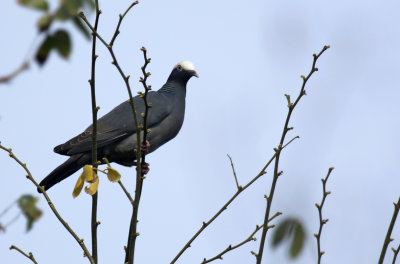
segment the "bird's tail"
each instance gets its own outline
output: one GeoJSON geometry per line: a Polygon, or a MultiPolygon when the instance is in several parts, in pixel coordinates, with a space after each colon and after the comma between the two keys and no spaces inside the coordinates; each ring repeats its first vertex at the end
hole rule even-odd
{"type": "MultiPolygon", "coordinates": [[[[39,186],[44,186],[46,191],[52,187],[52,186],[65,179],[77,171],[81,168],[86,164],[90,163],[90,155],[84,154],[77,154],[72,156],[66,161],[62,164],[56,168],[46,177],[40,182],[39,186]]],[[[38,191],[40,192],[39,188],[38,191]]]]}

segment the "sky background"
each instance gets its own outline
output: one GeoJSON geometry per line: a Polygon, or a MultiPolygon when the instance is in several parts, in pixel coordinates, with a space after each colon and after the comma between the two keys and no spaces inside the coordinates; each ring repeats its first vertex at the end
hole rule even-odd
{"type": "MultiPolygon", "coordinates": [[[[398,100],[400,95],[400,51],[400,2],[396,0],[332,1],[195,1],[172,0],[168,1],[143,1],[126,16],[115,44],[116,55],[125,72],[131,75],[131,83],[135,91],[142,88],[138,81],[143,60],[140,47],[145,46],[152,61],[148,68],[152,74],[148,82],[155,89],[163,85],[174,65],[180,60],[189,60],[193,62],[201,78],[188,81],[187,107],[183,128],[175,139],[147,157],[151,170],[145,181],[140,209],[136,259],[138,263],[169,263],[205,220],[214,215],[236,190],[227,153],[233,157],[240,184],[244,185],[255,176],[271,156],[279,141],[287,111],[285,93],[297,96],[302,82],[300,75],[309,73],[313,53],[319,52],[326,43],[332,46],[318,61],[318,70],[306,86],[307,96],[302,99],[292,116],[290,138],[299,135],[300,139],[292,143],[281,156],[280,168],[285,172],[278,180],[272,210],[285,213],[275,223],[287,217],[298,217],[306,227],[307,237],[305,248],[298,259],[291,262],[287,256],[285,246],[273,251],[270,246],[271,231],[262,263],[316,263],[317,255],[314,233],[319,229],[318,212],[314,205],[322,196],[321,180],[331,165],[335,168],[326,187],[333,193],[327,198],[322,215],[330,219],[322,234],[323,263],[377,263],[393,210],[393,203],[400,195],[399,161],[400,153],[398,100]]],[[[90,76],[91,45],[72,25],[55,24],[53,28],[66,27],[73,32],[73,50],[69,60],[65,61],[53,53],[43,69],[34,65],[7,85],[0,86],[0,141],[26,163],[38,182],[66,158],[53,153],[53,147],[82,132],[91,122],[90,88],[87,81],[90,76]]],[[[245,239],[263,221],[266,203],[263,195],[269,192],[272,176],[272,169],[236,199],[227,210],[193,242],[178,263],[198,263],[219,253],[230,243],[235,244],[245,239]]],[[[0,263],[25,263],[29,261],[17,252],[8,250],[11,243],[32,252],[39,263],[86,263],[80,247],[53,215],[43,197],[37,205],[45,212],[31,232],[25,233],[25,221],[22,217],[0,237],[0,263]]],[[[119,186],[101,177],[99,189],[99,263],[122,263],[132,207],[119,186]]],[[[16,1],[3,1],[0,5],[0,58],[0,75],[6,74],[21,64],[36,34],[35,24],[40,13],[17,6],[16,1]]],[[[78,176],[78,172],[49,191],[52,200],[64,218],[90,248],[90,217],[91,197],[83,193],[74,200],[71,194],[78,176]]],[[[99,44],[97,66],[97,99],[100,117],[127,98],[126,89],[105,48],[99,44]]],[[[0,195],[0,211],[25,192],[36,194],[36,188],[25,177],[25,172],[4,152],[0,153],[2,188],[0,195]]],[[[98,31],[109,41],[118,21],[118,14],[124,12],[131,2],[125,1],[100,1],[102,12],[98,31]]],[[[259,239],[225,255],[223,263],[255,263],[254,256],[249,252],[258,250],[259,239]]],[[[122,180],[133,194],[135,170],[115,165],[122,175],[122,180]]],[[[400,243],[400,226],[395,226],[392,247],[400,243]]],[[[393,255],[389,247],[385,263],[391,263],[393,255]]],[[[8,218],[17,213],[15,207],[8,218]]],[[[54,9],[58,2],[51,1],[54,9]]]]}

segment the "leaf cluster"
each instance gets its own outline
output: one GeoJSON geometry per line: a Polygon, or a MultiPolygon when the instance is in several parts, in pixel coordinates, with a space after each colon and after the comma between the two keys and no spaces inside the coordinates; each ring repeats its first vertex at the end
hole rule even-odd
{"type": "Polygon", "coordinates": [[[64,29],[60,29],[52,30],[52,26],[56,21],[61,22],[66,22],[71,21],[82,34],[88,39],[91,37],[88,29],[78,17],[78,13],[81,9],[86,8],[93,10],[95,6],[94,0],[61,0],[54,11],[50,11],[50,4],[45,0],[20,0],[18,1],[22,6],[42,12],[42,14],[37,23],[38,33],[46,35],[39,46],[38,50],[35,53],[35,61],[41,66],[43,66],[47,60],[51,51],[55,51],[64,59],[68,59],[72,48],[70,35],[68,31],[64,29]]]}

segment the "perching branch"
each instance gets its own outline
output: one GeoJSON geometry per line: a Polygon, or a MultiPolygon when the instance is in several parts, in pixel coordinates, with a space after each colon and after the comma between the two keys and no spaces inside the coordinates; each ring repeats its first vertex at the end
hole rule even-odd
{"type": "Polygon", "coordinates": [[[232,159],[230,155],[228,153],[227,155],[230,161],[232,169],[233,174],[236,184],[238,190],[242,188],[242,186],[240,186],[238,181],[236,173],[232,159]]]}
{"type": "MultiPolygon", "coordinates": [[[[261,170],[259,173],[242,188],[237,190],[233,196],[227,201],[215,215],[206,222],[203,222],[202,226],[199,229],[189,240],[181,250],[174,258],[171,262],[171,264],[175,263],[186,250],[190,247],[192,242],[203,232],[205,228],[211,224],[222,212],[226,210],[229,205],[236,199],[239,194],[245,190],[250,186],[263,175],[266,174],[266,170],[268,167],[276,157],[276,151],[275,153],[261,170]]],[[[283,146],[282,149],[286,148],[286,147],[296,139],[300,137],[296,136],[283,146]]]]}
{"type": "Polygon", "coordinates": [[[33,263],[38,264],[34,257],[32,253],[30,252],[27,254],[23,251],[14,245],[11,245],[9,249],[11,250],[15,249],[16,250],[26,257],[26,258],[30,259],[33,263]]]}
{"type": "MultiPolygon", "coordinates": [[[[119,33],[119,28],[123,19],[130,9],[138,3],[138,1],[136,1],[131,4],[120,18],[114,34],[109,44],[99,35],[97,31],[89,22],[82,11],[78,14],[82,19],[88,26],[91,30],[94,35],[105,45],[109,52],[113,60],[111,64],[115,65],[126,85],[129,97],[129,101],[131,106],[135,124],[138,144],[139,145],[141,141],[141,126],[139,123],[134,102],[129,82],[129,75],[125,75],[120,66],[117,60],[113,50],[113,45],[116,38],[119,33]]],[[[137,169],[136,178],[137,178],[136,185],[136,190],[134,203],[135,203],[133,210],[129,232],[128,239],[125,262],[132,264],[134,259],[134,250],[136,238],[139,235],[136,231],[137,219],[138,205],[140,200],[141,184],[138,182],[142,181],[141,160],[141,151],[136,151],[136,165],[137,169]]]]}
{"type": "MultiPolygon", "coordinates": [[[[133,208],[133,212],[131,220],[128,238],[127,251],[125,262],[132,264],[134,259],[136,239],[139,234],[137,231],[138,216],[138,212],[142,190],[143,184],[144,176],[142,176],[141,168],[145,163],[145,154],[143,151],[139,151],[139,145],[137,152],[141,152],[141,160],[139,155],[137,158],[141,166],[137,166],[138,173],[137,174],[135,195],[133,208]]],[[[139,92],[141,98],[143,98],[145,106],[145,112],[140,114],[143,118],[143,125],[141,124],[143,131],[143,137],[142,141],[138,140],[138,146],[141,141],[141,145],[146,145],[147,134],[150,132],[147,126],[147,121],[148,111],[151,106],[147,99],[147,95],[149,90],[151,90],[151,86],[148,86],[146,82],[148,77],[150,76],[150,72],[146,72],[146,66],[150,63],[151,59],[147,57],[147,51],[143,46],[141,49],[143,53],[144,59],[144,64],[141,68],[143,75],[139,81],[142,83],[146,93],[139,92]]]]}
{"type": "Polygon", "coordinates": [[[317,207],[319,215],[319,222],[320,222],[318,234],[313,234],[316,238],[317,242],[318,256],[318,264],[320,264],[322,256],[325,252],[321,250],[321,247],[320,242],[323,225],[327,223],[329,219],[323,219],[322,214],[322,210],[326,197],[331,193],[330,191],[326,191],[326,182],[327,182],[330,175],[334,168],[332,166],[328,171],[327,175],[325,179],[321,179],[323,187],[323,195],[322,200],[320,204],[316,203],[315,206],[317,207]]]}
{"type": "Polygon", "coordinates": [[[393,239],[391,238],[391,234],[396,221],[400,206],[400,196],[399,199],[397,203],[394,203],[394,212],[386,235],[382,249],[378,263],[381,264],[383,264],[387,248],[389,244],[393,239]]]}
{"type": "Polygon", "coordinates": [[[290,95],[285,95],[288,102],[288,111],[286,119],[279,144],[278,148],[275,149],[276,153],[273,178],[269,194],[267,197],[267,204],[266,208],[262,233],[259,249],[258,253],[256,254],[257,260],[256,264],[261,264],[262,257],[268,228],[266,223],[268,222],[270,211],[272,206],[272,202],[278,178],[283,172],[279,170],[279,162],[280,156],[285,139],[288,131],[292,129],[289,125],[289,122],[293,111],[302,97],[306,95],[305,86],[307,82],[310,78],[314,72],[319,71],[315,66],[318,59],[330,46],[324,46],[319,54],[313,54],[313,61],[311,69],[309,73],[306,77],[302,75],[303,83],[299,94],[294,103],[290,102],[290,95]]]}
{"type": "MultiPolygon", "coordinates": [[[[257,224],[256,228],[247,239],[246,239],[234,246],[230,245],[223,251],[214,257],[207,260],[208,259],[204,258],[203,262],[200,263],[203,264],[209,263],[215,260],[220,259],[222,260],[222,256],[230,251],[231,251],[251,241],[256,241],[256,237],[253,236],[259,231],[259,230],[263,228],[262,224],[261,226],[259,226],[257,224]]],[[[283,213],[280,212],[278,212],[270,218],[268,222],[268,223],[272,221],[272,220],[283,213]]],[[[270,225],[269,228],[273,228],[274,226],[275,225],[270,225]]]]}
{"type": "Polygon", "coordinates": [[[35,180],[31,174],[25,163],[21,162],[13,153],[11,148],[7,148],[3,146],[0,141],[0,148],[9,153],[9,156],[12,158],[26,171],[27,175],[26,177],[40,190],[45,198],[51,209],[57,218],[61,223],[74,238],[78,243],[84,252],[84,255],[87,256],[91,264],[95,264],[93,258],[90,253],[86,247],[86,246],[83,239],[79,238],[77,234],[73,231],[69,225],[61,216],[56,209],[53,203],[47,194],[47,193],[44,187],[40,186],[35,180]]]}
{"type": "MultiPolygon", "coordinates": [[[[96,37],[92,32],[92,52],[91,73],[91,77],[89,81],[91,90],[92,117],[92,164],[94,169],[97,169],[98,165],[97,150],[97,115],[99,108],[96,103],[95,82],[95,70],[96,60],[98,56],[96,54],[96,37]]],[[[99,262],[98,261],[97,246],[97,228],[100,222],[97,221],[97,210],[98,194],[98,190],[92,197],[91,225],[92,247],[92,255],[95,263],[99,262]]],[[[97,31],[98,23],[101,12],[99,8],[98,0],[95,0],[95,7],[96,11],[95,20],[94,30],[97,31]]]]}

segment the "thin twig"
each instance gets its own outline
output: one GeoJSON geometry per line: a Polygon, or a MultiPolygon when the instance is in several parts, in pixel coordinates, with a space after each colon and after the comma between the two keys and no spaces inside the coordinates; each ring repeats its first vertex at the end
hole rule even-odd
{"type": "Polygon", "coordinates": [[[17,200],[14,201],[6,208],[0,213],[0,218],[8,212],[17,202],[17,200]]]}
{"type": "Polygon", "coordinates": [[[127,190],[121,181],[120,179],[118,182],[120,186],[123,190],[130,202],[131,202],[132,206],[134,206],[134,201],[131,195],[127,190]]]}
{"type": "Polygon", "coordinates": [[[227,155],[230,161],[233,173],[233,177],[234,176],[237,188],[237,189],[241,189],[243,187],[241,186],[240,186],[238,181],[236,173],[232,159],[230,155],[228,153],[227,155]]]}
{"type": "Polygon", "coordinates": [[[26,258],[30,259],[33,263],[38,264],[34,257],[32,253],[30,252],[27,254],[23,251],[14,245],[11,245],[9,249],[11,250],[15,249],[16,250],[26,257],[26,258]]]}
{"type": "MultiPolygon", "coordinates": [[[[93,122],[92,129],[92,164],[94,168],[98,168],[97,155],[97,115],[99,108],[96,103],[95,82],[95,66],[97,57],[96,52],[96,37],[94,34],[92,37],[92,57],[91,78],[89,81],[91,89],[92,113],[92,118],[93,122]]],[[[97,210],[98,194],[98,190],[92,197],[92,207],[91,224],[92,246],[92,255],[96,264],[98,262],[97,241],[97,228],[99,224],[97,220],[97,210]]],[[[98,0],[95,1],[96,10],[95,23],[94,28],[97,32],[98,23],[101,12],[99,8],[98,0]]]]}
{"type": "MultiPolygon", "coordinates": [[[[141,171],[137,173],[136,182],[135,198],[134,201],[133,210],[128,237],[127,251],[125,262],[132,264],[134,260],[136,240],[139,234],[137,231],[138,213],[143,184],[144,177],[141,171]]],[[[151,88],[151,86],[148,86],[146,82],[148,77],[150,76],[150,72],[146,72],[146,66],[150,63],[151,59],[147,57],[147,52],[146,48],[142,47],[141,49],[143,53],[144,59],[144,64],[141,68],[143,75],[139,80],[143,85],[145,92],[140,94],[144,101],[145,107],[145,112],[141,114],[143,121],[143,137],[142,141],[138,140],[137,142],[141,142],[142,145],[146,145],[147,135],[149,131],[147,127],[147,120],[148,112],[150,105],[147,100],[147,96],[148,92],[151,88]]],[[[140,166],[136,169],[140,170],[145,163],[145,157],[146,153],[139,151],[139,143],[138,144],[138,151],[136,152],[141,152],[141,159],[140,166]]],[[[140,156],[138,158],[140,161],[140,156]]]]}
{"type": "Polygon", "coordinates": [[[400,250],[400,243],[397,248],[398,249],[396,249],[392,247],[392,251],[394,252],[393,261],[392,259],[392,264],[395,264],[396,262],[397,257],[400,250]]]}
{"type": "MultiPolygon", "coordinates": [[[[131,107],[136,129],[137,140],[138,144],[137,148],[139,149],[141,147],[139,145],[141,141],[141,128],[136,111],[135,105],[132,94],[131,88],[129,82],[129,75],[125,75],[117,60],[113,50],[113,45],[116,38],[119,33],[119,28],[121,24],[123,19],[132,7],[138,4],[138,1],[135,1],[127,8],[124,14],[119,16],[120,18],[114,34],[109,44],[99,35],[97,31],[89,22],[82,11],[78,14],[81,18],[88,26],[91,30],[97,37],[106,47],[109,51],[112,58],[112,63],[117,69],[124,81],[128,92],[130,105],[131,107]]],[[[136,232],[137,218],[138,206],[140,199],[138,199],[140,193],[141,187],[139,182],[142,181],[141,160],[142,151],[136,151],[136,165],[137,169],[136,174],[136,182],[135,201],[134,199],[135,204],[133,208],[132,216],[129,231],[128,239],[125,262],[128,262],[129,264],[133,264],[134,256],[134,245],[136,238],[139,234],[136,232]]]]}
{"type": "MultiPolygon", "coordinates": [[[[189,240],[176,256],[174,258],[171,262],[171,264],[175,263],[186,250],[190,247],[192,242],[203,232],[205,228],[211,224],[222,212],[226,210],[229,205],[236,199],[239,194],[245,190],[250,186],[263,175],[266,174],[266,170],[268,167],[276,157],[276,151],[275,153],[266,164],[255,177],[251,180],[242,188],[237,190],[233,195],[220,209],[215,215],[206,222],[203,222],[202,226],[199,229],[189,240]]],[[[286,147],[296,139],[300,137],[296,136],[281,148],[283,149],[286,147]]]]}
{"type": "Polygon", "coordinates": [[[119,29],[122,21],[125,16],[130,10],[132,7],[138,4],[138,1],[136,1],[132,3],[127,9],[124,13],[125,14],[120,14],[119,16],[119,20],[114,34],[110,42],[110,46],[113,46],[114,42],[116,38],[120,32],[119,29]]]}
{"type": "MultiPolygon", "coordinates": [[[[91,92],[92,118],[92,164],[94,169],[97,169],[98,165],[97,150],[97,115],[99,108],[96,102],[95,76],[96,60],[98,56],[96,54],[96,36],[92,32],[92,50],[91,73],[91,77],[89,81],[91,92]]],[[[99,224],[97,220],[97,212],[98,194],[98,190],[92,197],[91,225],[92,251],[92,255],[95,263],[98,263],[97,240],[97,228],[99,224]]],[[[97,31],[98,23],[101,12],[99,8],[98,0],[95,0],[95,6],[96,12],[95,19],[94,30],[97,31]]]]}
{"type": "MultiPolygon", "coordinates": [[[[259,230],[263,228],[263,225],[259,226],[257,224],[256,228],[251,234],[248,238],[239,243],[235,245],[234,246],[230,245],[224,250],[220,253],[214,257],[207,260],[205,257],[202,263],[201,261],[201,264],[206,264],[218,259],[222,260],[222,256],[230,251],[234,250],[239,247],[251,241],[256,241],[256,237],[253,236],[259,231],[259,230]]],[[[270,218],[268,222],[268,223],[272,221],[275,218],[282,214],[281,212],[278,212],[270,218]]],[[[274,225],[272,225],[268,227],[273,229],[274,225]]]]}
{"type": "Polygon", "coordinates": [[[279,162],[280,156],[285,139],[288,131],[292,129],[289,125],[289,122],[293,111],[300,100],[305,94],[306,96],[305,86],[307,82],[310,78],[314,72],[319,71],[315,66],[318,59],[330,46],[324,46],[318,55],[313,53],[313,61],[311,69],[309,73],[306,77],[302,75],[303,83],[298,96],[293,104],[290,100],[290,95],[285,95],[288,102],[288,112],[279,144],[278,148],[275,149],[276,153],[276,156],[274,168],[274,173],[270,190],[269,194],[267,197],[267,203],[264,220],[264,225],[263,229],[258,253],[256,254],[257,260],[256,264],[261,264],[262,257],[266,238],[267,233],[268,229],[266,224],[269,218],[271,207],[276,185],[278,178],[283,172],[279,170],[279,162]]]}
{"type": "Polygon", "coordinates": [[[3,146],[0,141],[0,148],[9,153],[9,156],[12,158],[26,171],[27,175],[26,177],[40,190],[45,198],[51,209],[57,218],[61,223],[74,238],[78,243],[84,252],[84,255],[87,256],[91,264],[95,264],[93,258],[84,243],[84,240],[78,237],[78,236],[72,229],[69,225],[61,216],[56,209],[53,203],[47,194],[47,193],[44,187],[39,185],[35,180],[27,167],[25,163],[21,162],[13,153],[11,148],[7,148],[3,146]]]}
{"type": "Polygon", "coordinates": [[[397,203],[393,203],[394,205],[394,212],[386,235],[379,259],[378,264],[383,264],[383,263],[387,249],[387,248],[389,244],[393,239],[391,238],[391,234],[396,221],[400,206],[400,196],[399,199],[397,203]]]}
{"type": "Polygon", "coordinates": [[[21,216],[22,212],[20,212],[15,216],[8,222],[3,226],[4,229],[8,228],[11,224],[15,223],[17,219],[21,216]]]}
{"type": "Polygon", "coordinates": [[[334,168],[332,166],[328,171],[327,175],[325,179],[321,179],[323,187],[323,195],[321,203],[319,204],[316,203],[315,206],[317,207],[319,215],[319,227],[318,234],[313,234],[316,238],[317,242],[318,258],[318,264],[320,264],[322,256],[325,252],[321,250],[321,247],[320,242],[323,225],[327,223],[329,219],[323,219],[322,214],[322,209],[325,202],[326,197],[331,193],[330,191],[326,191],[326,182],[327,182],[330,175],[334,168]]]}
{"type": "Polygon", "coordinates": [[[21,73],[29,68],[30,62],[28,61],[24,61],[19,67],[12,72],[4,76],[1,76],[0,79],[0,83],[7,83],[15,77],[21,73]]]}

